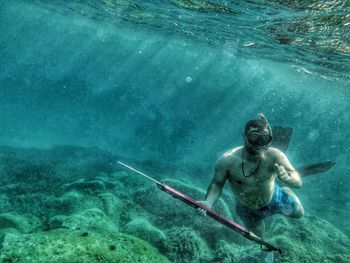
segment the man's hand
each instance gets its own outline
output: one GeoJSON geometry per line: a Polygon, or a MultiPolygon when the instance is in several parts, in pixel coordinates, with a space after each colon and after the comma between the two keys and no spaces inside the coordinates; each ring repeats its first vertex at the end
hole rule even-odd
{"type": "MultiPolygon", "coordinates": [[[[199,203],[209,208],[211,208],[211,206],[208,201],[196,201],[199,203]]],[[[197,208],[196,211],[200,214],[204,216],[206,215],[206,210],[201,208],[197,208]]]]}
{"type": "Polygon", "coordinates": [[[274,165],[275,171],[277,174],[277,175],[282,182],[288,182],[290,179],[290,174],[286,171],[285,167],[276,163],[274,165]]]}

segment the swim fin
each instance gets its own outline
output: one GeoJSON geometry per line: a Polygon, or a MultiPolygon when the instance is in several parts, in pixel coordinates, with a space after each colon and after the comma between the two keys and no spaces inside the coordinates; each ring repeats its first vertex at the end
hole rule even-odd
{"type": "Polygon", "coordinates": [[[302,177],[303,175],[303,177],[319,173],[323,173],[327,171],[337,164],[337,161],[326,161],[328,162],[319,163],[306,166],[302,167],[298,169],[297,170],[302,177]]]}
{"type": "MultiPolygon", "coordinates": [[[[272,129],[273,137],[273,141],[272,146],[282,151],[282,152],[286,152],[287,151],[292,139],[293,135],[293,128],[289,127],[277,126],[273,126],[272,129]]],[[[307,176],[319,173],[323,173],[327,171],[337,164],[337,161],[327,161],[329,162],[318,163],[305,166],[302,167],[298,169],[297,170],[301,176],[307,176]]]]}
{"type": "Polygon", "coordinates": [[[282,152],[286,152],[287,151],[289,146],[292,139],[294,129],[290,127],[274,126],[272,128],[273,139],[272,144],[271,146],[276,148],[282,151],[282,152]]]}

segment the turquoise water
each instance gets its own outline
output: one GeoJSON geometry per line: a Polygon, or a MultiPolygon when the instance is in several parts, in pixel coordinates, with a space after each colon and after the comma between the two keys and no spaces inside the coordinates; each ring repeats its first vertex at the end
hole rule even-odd
{"type": "MultiPolygon", "coordinates": [[[[47,1],[6,0],[0,3],[0,108],[1,114],[0,139],[3,173],[0,214],[9,213],[26,214],[32,211],[12,198],[24,198],[44,190],[46,177],[51,168],[40,168],[45,161],[54,166],[57,175],[71,169],[63,181],[53,179],[53,184],[66,184],[79,179],[97,180],[94,174],[103,171],[107,176],[121,170],[113,162],[118,158],[129,161],[159,179],[171,178],[188,182],[201,189],[203,198],[217,158],[226,150],[242,144],[242,132],[245,122],[263,111],[271,124],[294,127],[294,135],[287,155],[295,167],[327,161],[335,160],[339,163],[328,172],[305,178],[303,188],[296,191],[305,207],[307,218],[296,226],[306,233],[313,217],[328,223],[343,235],[339,242],[349,242],[350,228],[346,223],[350,210],[348,168],[350,146],[349,126],[350,120],[350,1],[182,1],[178,0],[158,1],[129,1],[123,0],[87,1],[69,0],[47,1]],[[19,182],[23,172],[33,175],[33,169],[43,183],[43,188],[32,188],[36,181],[27,181],[23,190],[6,176],[15,173],[19,182]],[[35,169],[22,168],[34,162],[35,169]],[[57,145],[67,145],[68,149],[56,149],[57,145]],[[90,166],[94,168],[92,172],[86,172],[90,166]]],[[[349,262],[342,251],[334,251],[331,244],[326,250],[331,255],[340,255],[337,259],[329,258],[316,252],[309,257],[298,257],[299,262],[314,260],[349,262]]],[[[41,223],[33,233],[45,228],[45,221],[58,214],[47,203],[44,210],[32,212],[41,223]]],[[[308,245],[322,246],[306,234],[308,245]]],[[[118,231],[129,221],[125,218],[118,224],[118,231]]],[[[7,220],[0,220],[0,227],[8,229],[7,220]]],[[[226,201],[231,207],[232,197],[227,190],[226,201]]],[[[141,180],[135,182],[145,188],[148,183],[141,180]]],[[[277,228],[268,237],[280,236],[277,228]]],[[[54,198],[61,198],[62,193],[53,192],[54,198]]],[[[291,235],[290,244],[298,244],[291,235]]],[[[112,192],[121,201],[123,196],[112,192]]],[[[293,227],[294,221],[287,221],[293,227]]]]}

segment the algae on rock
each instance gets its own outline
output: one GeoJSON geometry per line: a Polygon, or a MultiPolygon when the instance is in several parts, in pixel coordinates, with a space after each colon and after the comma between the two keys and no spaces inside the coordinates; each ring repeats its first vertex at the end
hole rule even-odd
{"type": "Polygon", "coordinates": [[[166,246],[167,241],[165,233],[158,228],[154,226],[148,221],[146,219],[140,218],[135,218],[135,219],[131,221],[123,227],[122,231],[125,233],[132,235],[144,240],[158,248],[162,250],[164,250],[166,246]]]}
{"type": "Polygon", "coordinates": [[[30,234],[7,234],[4,238],[0,255],[0,262],[37,263],[35,262],[49,263],[71,263],[90,262],[88,263],[101,262],[132,263],[138,262],[149,263],[170,263],[170,261],[159,253],[156,249],[147,243],[139,239],[123,234],[103,234],[99,233],[65,230],[62,229],[30,234]]]}
{"type": "Polygon", "coordinates": [[[207,245],[205,241],[191,228],[185,227],[175,227],[167,231],[168,242],[167,245],[167,254],[172,261],[179,263],[200,263],[209,262],[211,257],[210,250],[207,245]]]}

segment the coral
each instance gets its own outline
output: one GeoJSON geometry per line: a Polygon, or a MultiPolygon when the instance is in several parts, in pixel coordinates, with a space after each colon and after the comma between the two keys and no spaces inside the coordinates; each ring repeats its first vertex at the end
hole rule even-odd
{"type": "Polygon", "coordinates": [[[101,263],[109,262],[124,263],[135,263],[139,262],[146,263],[170,263],[165,257],[161,255],[152,247],[148,243],[133,237],[122,234],[104,234],[100,233],[65,230],[61,229],[31,234],[8,234],[3,237],[2,248],[0,251],[0,262],[8,262],[29,263],[33,262],[68,263],[78,263],[82,262],[101,263]]]}
{"type": "Polygon", "coordinates": [[[193,229],[185,227],[174,227],[166,232],[168,240],[167,243],[167,255],[173,262],[178,263],[198,263],[209,262],[211,256],[209,251],[210,251],[205,242],[193,229]]]}
{"type": "Polygon", "coordinates": [[[161,231],[161,230],[154,226],[148,221],[146,219],[140,218],[136,218],[124,226],[122,230],[125,233],[135,236],[148,242],[163,251],[165,249],[166,245],[166,237],[165,233],[161,231]]]}

